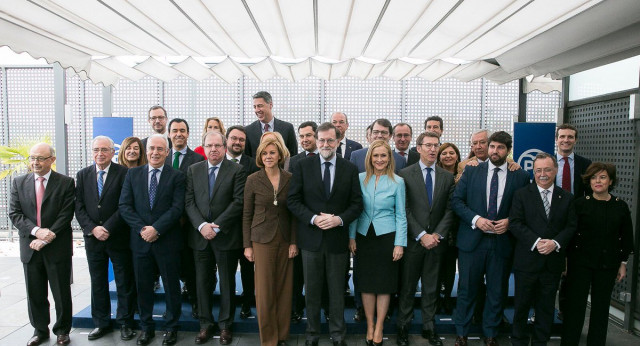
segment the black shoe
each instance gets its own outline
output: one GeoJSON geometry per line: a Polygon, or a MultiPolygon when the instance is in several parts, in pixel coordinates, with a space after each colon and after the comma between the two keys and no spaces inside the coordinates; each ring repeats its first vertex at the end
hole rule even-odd
{"type": "Polygon", "coordinates": [[[96,340],[111,332],[113,330],[109,328],[94,328],[88,335],[88,340],[96,340]]]}
{"type": "Polygon", "coordinates": [[[283,340],[279,340],[281,341],[278,341],[277,346],[287,346],[287,342],[283,340]]]}
{"type": "Polygon", "coordinates": [[[172,345],[176,344],[177,340],[177,331],[167,331],[164,335],[162,345],[172,345]]]}
{"type": "Polygon", "coordinates": [[[369,340],[365,339],[365,344],[368,346],[372,346],[374,345],[373,340],[369,340]]]}
{"type": "Polygon", "coordinates": [[[431,330],[422,330],[422,337],[428,340],[429,344],[435,346],[441,346],[443,345],[442,341],[436,332],[431,330]]]}
{"type": "Polygon", "coordinates": [[[333,344],[335,346],[347,346],[347,343],[343,340],[341,341],[334,341],[333,344]]]}
{"type": "Polygon", "coordinates": [[[358,307],[360,308],[357,308],[355,313],[354,316],[354,321],[359,322],[365,321],[366,319],[366,318],[363,307],[358,307]]]}
{"type": "Polygon", "coordinates": [[[132,339],[136,334],[130,327],[123,325],[120,330],[121,340],[127,341],[132,339]]]}
{"type": "Polygon", "coordinates": [[[372,345],[375,346],[383,346],[383,341],[384,343],[383,339],[380,343],[377,343],[372,341],[372,345]]]}
{"type": "Polygon", "coordinates": [[[148,345],[155,336],[155,332],[153,331],[145,332],[147,331],[141,331],[141,333],[137,340],[136,344],[139,345],[148,345]]]}
{"type": "Polygon", "coordinates": [[[408,331],[407,327],[400,327],[398,328],[397,341],[397,345],[400,346],[408,346],[409,344],[408,335],[408,331]]]}
{"type": "Polygon", "coordinates": [[[250,306],[248,305],[243,304],[241,309],[240,316],[241,319],[246,319],[252,316],[252,312],[250,306]]]}
{"type": "Polygon", "coordinates": [[[292,312],[291,317],[291,322],[294,323],[299,323],[302,319],[303,315],[302,312],[292,312]]]}
{"type": "Polygon", "coordinates": [[[318,346],[318,341],[314,341],[306,340],[305,342],[305,346],[318,346]]]}

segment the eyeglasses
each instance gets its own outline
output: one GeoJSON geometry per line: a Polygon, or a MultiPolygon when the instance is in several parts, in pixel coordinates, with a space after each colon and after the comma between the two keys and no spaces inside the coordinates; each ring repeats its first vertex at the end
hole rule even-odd
{"type": "Polygon", "coordinates": [[[321,145],[325,143],[330,144],[330,145],[335,143],[338,140],[331,138],[329,139],[318,139],[317,142],[321,145]]]}
{"type": "Polygon", "coordinates": [[[233,136],[228,138],[230,139],[228,140],[237,141],[241,143],[243,143],[247,140],[244,138],[243,138],[233,136]]]}
{"type": "Polygon", "coordinates": [[[92,150],[94,154],[101,153],[107,153],[112,151],[114,149],[108,148],[93,148],[92,150]]]}
{"type": "Polygon", "coordinates": [[[439,148],[440,144],[441,143],[425,143],[421,144],[417,144],[424,147],[427,149],[435,149],[439,148]]]}
{"type": "Polygon", "coordinates": [[[203,147],[210,150],[212,147],[216,149],[217,150],[219,150],[225,146],[221,144],[214,144],[216,145],[209,144],[207,145],[206,145],[203,147]]]}
{"type": "Polygon", "coordinates": [[[39,162],[43,162],[52,157],[53,156],[45,157],[39,157],[29,156],[28,159],[31,162],[37,161],[39,162]]]}
{"type": "Polygon", "coordinates": [[[543,172],[548,174],[553,172],[553,169],[551,168],[547,168],[543,169],[540,168],[536,169],[534,171],[535,174],[542,174],[543,172]]]}
{"type": "Polygon", "coordinates": [[[388,133],[390,132],[386,131],[375,130],[371,132],[373,136],[374,135],[377,136],[377,135],[381,135],[386,136],[390,134],[388,133]]]}

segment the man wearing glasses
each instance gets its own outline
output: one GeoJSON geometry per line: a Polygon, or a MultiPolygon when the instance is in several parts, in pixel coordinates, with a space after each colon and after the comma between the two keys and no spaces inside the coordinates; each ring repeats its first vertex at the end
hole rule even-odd
{"type": "MultiPolygon", "coordinates": [[[[154,134],[160,134],[167,138],[168,138],[167,127],[167,121],[168,119],[166,110],[161,106],[157,105],[151,107],[148,112],[148,121],[152,129],[154,134]]],[[[146,149],[148,137],[142,139],[142,144],[146,149]]],[[[171,150],[172,147],[172,143],[170,140],[168,145],[171,150]]]]}
{"type": "Polygon", "coordinates": [[[72,237],[71,223],[74,210],[74,179],[50,170],[56,158],[54,149],[47,143],[38,143],[30,149],[29,163],[32,172],[14,179],[11,190],[10,210],[9,215],[20,236],[20,254],[25,276],[30,323],[35,328],[33,336],[28,342],[28,346],[39,345],[49,338],[49,320],[48,283],[51,289],[55,304],[56,321],[52,329],[57,336],[57,345],[68,345],[72,318],[72,302],[70,284],[71,273],[72,237]]]}
{"type": "MultiPolygon", "coordinates": [[[[389,141],[393,132],[392,125],[388,119],[381,118],[374,121],[372,125],[371,137],[371,141],[380,140],[389,141]]],[[[365,172],[365,160],[368,148],[364,148],[352,152],[351,155],[350,162],[356,165],[359,173],[365,172]]],[[[395,163],[395,173],[397,173],[407,165],[403,156],[394,151],[393,156],[395,163]]]]}
{"type": "Polygon", "coordinates": [[[413,151],[409,150],[409,146],[411,142],[412,138],[412,129],[410,125],[406,123],[397,123],[393,128],[393,137],[395,145],[394,152],[400,154],[403,158],[407,166],[417,163],[420,159],[420,155],[417,151],[413,151]]]}

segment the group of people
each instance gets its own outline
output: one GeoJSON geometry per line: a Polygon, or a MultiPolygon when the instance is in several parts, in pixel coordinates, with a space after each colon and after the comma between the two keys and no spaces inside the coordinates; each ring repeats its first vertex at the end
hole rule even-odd
{"type": "Polygon", "coordinates": [[[299,152],[293,125],[273,117],[271,94],[261,91],[253,95],[256,121],[245,127],[235,125],[226,129],[219,118],[206,119],[201,145],[193,150],[187,145],[190,131],[186,119],[169,119],[163,107],[151,107],[147,118],[155,133],[147,138],[128,137],[122,143],[116,164],[114,142],[103,135],[93,139],[91,149],[95,163],[78,172],[75,180],[50,170],[56,156],[52,147],[41,142],[30,149],[31,172],[12,180],[10,217],[19,234],[27,290],[30,321],[35,330],[27,346],[38,345],[49,338],[47,284],[51,286],[58,318],[52,328],[59,344],[68,344],[71,325],[71,223],[74,213],[83,231],[91,280],[91,310],[95,328],[87,335],[91,341],[112,332],[107,262],[112,261],[117,291],[116,319],[122,341],[134,338],[133,317],[136,307],[141,321],[137,345],[148,345],[156,335],[153,311],[155,281],[161,276],[166,301],[164,345],[176,344],[181,312],[181,293],[186,293],[201,327],[194,343],[203,344],[219,333],[221,345],[231,344],[235,310],[236,271],[240,263],[243,292],[239,317],[249,317],[254,299],[262,345],[286,345],[291,323],[307,317],[306,345],[318,345],[321,331],[321,310],[325,310],[333,345],[345,345],[344,296],[352,255],[357,319],[367,319],[366,345],[382,345],[384,324],[397,296],[397,345],[409,345],[408,330],[413,318],[416,286],[421,281],[422,336],[432,345],[443,345],[433,322],[443,286],[443,305],[450,304],[457,266],[459,277],[455,307],[456,345],[465,346],[477,304],[482,307],[482,331],[486,345],[496,345],[511,272],[515,278],[515,311],[511,341],[514,345],[545,344],[549,340],[557,292],[560,281],[560,308],[563,319],[562,345],[577,345],[580,339],[588,295],[591,290],[590,345],[605,345],[609,298],[615,281],[626,276],[626,260],[633,248],[631,217],[626,203],[610,193],[617,180],[613,164],[593,163],[573,152],[579,131],[567,123],[556,128],[557,154],[539,153],[534,160],[534,180],[511,159],[512,137],[504,131],[479,130],[470,136],[470,157],[463,161],[455,143],[441,143],[443,118],[429,117],[411,149],[413,134],[410,124],[378,119],[367,128],[368,148],[346,137],[349,123],[345,113],[335,112],[327,123],[302,122],[296,132],[303,151],[299,152]],[[220,307],[217,322],[212,313],[215,284],[220,288],[220,307]],[[532,336],[527,322],[531,307],[536,311],[532,336]]]}

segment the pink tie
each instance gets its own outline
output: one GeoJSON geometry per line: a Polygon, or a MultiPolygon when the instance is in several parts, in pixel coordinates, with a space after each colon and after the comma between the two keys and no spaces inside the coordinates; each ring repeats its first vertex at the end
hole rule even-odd
{"type": "Polygon", "coordinates": [[[269,130],[270,127],[268,123],[266,124],[264,124],[264,131],[265,133],[270,131],[269,130]]]}
{"type": "Polygon", "coordinates": [[[42,202],[44,195],[45,191],[44,182],[45,178],[43,177],[38,177],[37,180],[39,181],[39,185],[37,186],[36,193],[36,198],[37,220],[37,226],[41,227],[42,226],[41,221],[41,210],[42,202]]]}

